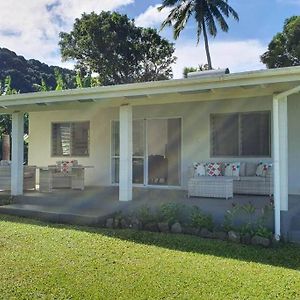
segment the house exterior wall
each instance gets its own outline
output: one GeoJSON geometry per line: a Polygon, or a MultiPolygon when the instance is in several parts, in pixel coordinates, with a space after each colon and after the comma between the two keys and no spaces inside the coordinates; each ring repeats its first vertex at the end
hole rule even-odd
{"type": "MultiPolygon", "coordinates": [[[[40,112],[30,113],[29,165],[45,166],[49,164],[53,164],[58,160],[64,159],[60,157],[51,157],[51,123],[63,121],[90,121],[90,156],[85,158],[83,157],[72,157],[72,159],[78,159],[79,163],[86,165],[91,165],[95,167],[86,171],[86,185],[111,185],[111,121],[119,118],[119,108],[94,108],[70,111],[40,112]]],[[[187,175],[188,167],[195,161],[206,161],[210,160],[223,161],[272,161],[271,157],[247,158],[210,158],[210,113],[222,113],[272,110],[272,97],[264,97],[204,102],[188,102],[188,95],[187,98],[187,103],[141,106],[134,106],[133,111],[133,119],[140,119],[162,118],[173,117],[182,117],[182,187],[186,189],[187,183],[187,175]]],[[[300,166],[299,154],[300,146],[300,138],[298,121],[300,113],[299,97],[290,97],[289,102],[289,172],[290,177],[289,188],[289,192],[293,194],[300,194],[300,181],[296,180],[300,166]]]]}

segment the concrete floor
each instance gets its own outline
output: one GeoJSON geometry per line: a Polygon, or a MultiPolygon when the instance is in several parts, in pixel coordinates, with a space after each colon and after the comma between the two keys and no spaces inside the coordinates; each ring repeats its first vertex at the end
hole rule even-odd
{"type": "Polygon", "coordinates": [[[259,196],[235,195],[233,199],[228,200],[222,199],[192,197],[194,198],[187,198],[187,192],[182,190],[139,188],[133,189],[133,200],[129,202],[122,202],[118,201],[118,187],[89,187],[82,191],[65,189],[61,190],[56,190],[51,193],[27,192],[24,196],[14,199],[14,204],[12,204],[0,207],[0,213],[4,213],[28,217],[32,217],[54,222],[91,225],[96,224],[110,215],[121,210],[128,213],[135,211],[140,207],[146,205],[152,208],[160,206],[163,203],[175,202],[184,204],[188,206],[197,206],[205,212],[212,214],[215,221],[221,223],[227,210],[231,209],[234,203],[243,205],[250,202],[256,207],[258,216],[263,207],[271,202],[269,197],[259,196]]]}

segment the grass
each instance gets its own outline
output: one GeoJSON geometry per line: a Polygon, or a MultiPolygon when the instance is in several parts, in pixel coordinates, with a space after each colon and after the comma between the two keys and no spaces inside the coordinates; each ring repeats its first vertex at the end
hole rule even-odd
{"type": "Polygon", "coordinates": [[[191,236],[173,235],[125,230],[109,230],[81,227],[49,224],[32,220],[0,215],[0,299],[7,299],[177,299],[300,299],[300,247],[293,245],[283,245],[275,249],[264,249],[259,247],[238,245],[220,241],[206,240],[191,236]]]}

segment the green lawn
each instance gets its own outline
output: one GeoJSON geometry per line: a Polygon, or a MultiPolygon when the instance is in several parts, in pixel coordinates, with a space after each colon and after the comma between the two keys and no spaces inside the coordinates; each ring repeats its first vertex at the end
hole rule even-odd
{"type": "Polygon", "coordinates": [[[190,236],[139,232],[127,230],[108,230],[49,224],[31,220],[0,215],[0,299],[173,299],[300,299],[300,247],[289,245],[280,246],[276,249],[265,249],[257,247],[237,245],[225,242],[208,240],[190,236]]]}

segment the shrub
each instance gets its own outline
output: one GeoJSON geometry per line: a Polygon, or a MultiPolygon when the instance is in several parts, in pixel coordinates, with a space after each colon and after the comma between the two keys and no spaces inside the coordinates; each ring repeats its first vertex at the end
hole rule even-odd
{"type": "Polygon", "coordinates": [[[170,225],[171,225],[177,222],[182,222],[182,212],[184,209],[184,205],[175,203],[165,203],[167,204],[162,204],[158,210],[158,217],[160,221],[166,222],[170,225]]]}
{"type": "Polygon", "coordinates": [[[224,219],[222,226],[225,231],[228,232],[235,229],[235,218],[238,213],[240,209],[239,205],[233,204],[232,209],[227,211],[225,214],[224,219]]]}
{"type": "Polygon", "coordinates": [[[255,235],[262,237],[271,239],[273,235],[273,232],[269,229],[266,227],[260,225],[260,227],[259,225],[255,232],[255,235]]]}
{"type": "Polygon", "coordinates": [[[147,205],[143,205],[137,210],[137,214],[136,214],[138,219],[144,224],[155,222],[157,221],[157,215],[155,215],[147,205]]]}
{"type": "Polygon", "coordinates": [[[200,229],[205,228],[209,230],[212,230],[214,226],[213,222],[212,217],[210,214],[206,214],[201,211],[198,207],[194,206],[191,213],[191,225],[192,227],[200,229]]]}

